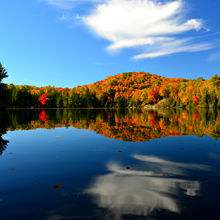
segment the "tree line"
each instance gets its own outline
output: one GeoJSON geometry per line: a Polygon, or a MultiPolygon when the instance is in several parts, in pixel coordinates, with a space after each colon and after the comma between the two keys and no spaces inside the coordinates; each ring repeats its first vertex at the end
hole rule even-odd
{"type": "Polygon", "coordinates": [[[7,76],[7,72],[1,65],[1,106],[12,108],[38,108],[43,106],[49,108],[77,108],[118,107],[130,107],[135,108],[151,106],[162,107],[169,107],[173,108],[177,107],[188,108],[195,108],[199,107],[206,108],[220,108],[220,78],[216,74],[210,80],[205,80],[201,77],[197,79],[168,78],[144,72],[131,72],[110,76],[105,79],[89,85],[78,86],[74,88],[55,88],[54,86],[38,87],[27,85],[14,85],[12,84],[6,85],[2,83],[2,79],[7,76]]]}

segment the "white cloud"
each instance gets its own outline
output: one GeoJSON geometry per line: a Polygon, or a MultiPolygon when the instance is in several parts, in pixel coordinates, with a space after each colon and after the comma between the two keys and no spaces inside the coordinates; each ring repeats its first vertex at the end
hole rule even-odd
{"type": "Polygon", "coordinates": [[[44,0],[48,3],[47,4],[58,7],[62,9],[68,10],[73,8],[78,5],[86,3],[92,3],[103,2],[103,0],[44,0]]]}
{"type": "Polygon", "coordinates": [[[67,10],[72,9],[78,5],[88,3],[93,4],[93,11],[90,7],[90,14],[82,16],[71,16],[71,14],[65,14],[59,19],[71,21],[75,19],[79,20],[91,30],[95,34],[109,41],[110,45],[107,47],[108,51],[115,51],[126,48],[137,48],[139,51],[137,55],[133,56],[133,59],[153,58],[176,53],[189,52],[195,52],[209,50],[216,46],[214,42],[209,43],[204,40],[196,43],[195,39],[183,37],[183,34],[194,31],[196,33],[203,29],[208,32],[201,19],[186,19],[187,8],[185,7],[184,0],[101,0],[45,0],[48,4],[67,10]]]}
{"type": "Polygon", "coordinates": [[[134,59],[153,58],[166,55],[177,53],[186,52],[195,52],[209,50],[213,48],[215,44],[211,43],[195,43],[188,39],[183,39],[179,40],[174,38],[168,41],[163,41],[162,43],[154,45],[153,47],[149,48],[146,49],[144,53],[137,55],[133,57],[134,59]]]}
{"type": "Polygon", "coordinates": [[[185,12],[184,4],[182,0],[167,1],[166,4],[156,0],[106,0],[105,2],[97,5],[95,10],[89,15],[82,18],[85,25],[89,27],[90,30],[99,36],[111,42],[110,46],[106,49],[110,51],[114,51],[119,49],[137,47],[145,49],[143,54],[140,54],[133,57],[135,59],[148,58],[152,58],[180,52],[193,52],[211,49],[214,45],[206,43],[193,43],[187,39],[179,39],[175,36],[190,31],[200,31],[203,27],[203,23],[201,19],[192,19],[186,20],[183,16],[185,12]]]}

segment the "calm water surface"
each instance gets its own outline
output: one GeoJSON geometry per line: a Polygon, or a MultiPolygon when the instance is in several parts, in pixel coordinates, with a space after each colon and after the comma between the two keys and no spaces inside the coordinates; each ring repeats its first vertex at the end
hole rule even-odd
{"type": "Polygon", "coordinates": [[[0,187],[0,219],[5,220],[32,220],[95,219],[117,220],[127,219],[220,219],[220,141],[217,137],[220,137],[220,112],[203,110],[195,112],[162,110],[154,111],[102,110],[59,110],[19,111],[0,112],[0,172],[1,176],[0,187]]]}

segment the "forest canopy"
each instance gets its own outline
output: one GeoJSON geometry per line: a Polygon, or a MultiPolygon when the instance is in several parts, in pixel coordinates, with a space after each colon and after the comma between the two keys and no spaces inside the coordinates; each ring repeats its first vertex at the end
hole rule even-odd
{"type": "Polygon", "coordinates": [[[46,97],[43,106],[49,108],[76,108],[111,107],[146,107],[150,106],[161,107],[172,107],[195,108],[195,107],[216,108],[220,108],[220,76],[214,75],[210,80],[205,80],[201,77],[197,79],[169,78],[163,77],[153,74],[142,72],[125,72],[125,73],[109,76],[105,79],[89,85],[78,86],[74,88],[55,88],[54,86],[42,87],[38,87],[26,85],[7,85],[7,103],[4,104],[8,107],[13,108],[41,107],[39,100],[40,97],[46,97]]]}

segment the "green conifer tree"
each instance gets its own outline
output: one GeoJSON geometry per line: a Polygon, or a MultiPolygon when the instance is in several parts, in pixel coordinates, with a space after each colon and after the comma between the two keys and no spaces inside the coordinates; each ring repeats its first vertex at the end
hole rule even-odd
{"type": "Polygon", "coordinates": [[[6,69],[2,66],[1,61],[0,63],[0,107],[6,107],[6,85],[3,83],[3,79],[8,77],[6,69]]]}

